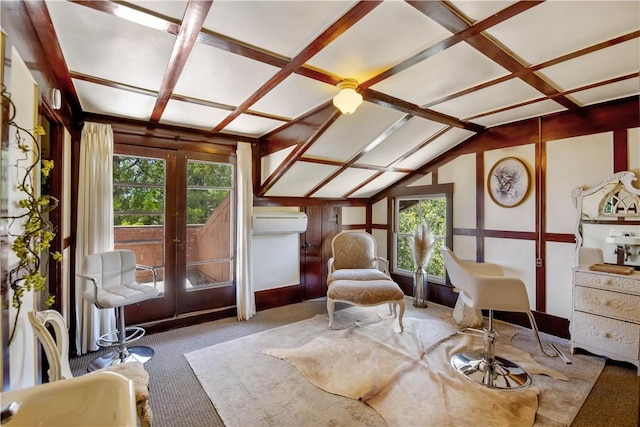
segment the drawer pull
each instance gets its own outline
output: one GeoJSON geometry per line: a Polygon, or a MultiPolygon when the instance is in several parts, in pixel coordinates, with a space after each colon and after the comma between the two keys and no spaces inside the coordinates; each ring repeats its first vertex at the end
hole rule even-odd
{"type": "Polygon", "coordinates": [[[608,332],[605,332],[604,337],[609,338],[611,338],[612,335],[608,332]]]}

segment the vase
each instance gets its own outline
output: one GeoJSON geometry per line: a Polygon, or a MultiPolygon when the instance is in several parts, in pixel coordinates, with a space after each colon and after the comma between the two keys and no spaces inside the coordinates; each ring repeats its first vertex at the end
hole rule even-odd
{"type": "Polygon", "coordinates": [[[413,282],[413,306],[423,308],[427,307],[427,293],[428,285],[427,274],[425,270],[420,266],[419,266],[414,273],[413,282]]]}

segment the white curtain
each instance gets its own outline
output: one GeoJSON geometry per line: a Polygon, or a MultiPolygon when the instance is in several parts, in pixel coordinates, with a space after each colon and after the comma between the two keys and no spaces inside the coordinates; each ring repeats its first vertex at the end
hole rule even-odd
{"type": "MultiPolygon", "coordinates": [[[[82,130],[80,152],[76,252],[76,272],[81,274],[83,261],[86,256],[95,253],[113,250],[113,187],[112,182],[113,134],[111,125],[86,122],[82,130]]],[[[97,350],[96,340],[102,335],[116,328],[114,310],[99,310],[95,306],[84,301],[83,294],[86,285],[85,280],[75,279],[76,312],[77,325],[76,334],[76,348],[80,354],[97,350]]]]}
{"type": "Polygon", "coordinates": [[[237,189],[238,193],[237,214],[238,221],[237,228],[236,261],[236,299],[238,320],[247,320],[256,313],[251,260],[251,229],[253,196],[252,169],[252,151],[249,143],[238,142],[237,151],[237,189]]]}

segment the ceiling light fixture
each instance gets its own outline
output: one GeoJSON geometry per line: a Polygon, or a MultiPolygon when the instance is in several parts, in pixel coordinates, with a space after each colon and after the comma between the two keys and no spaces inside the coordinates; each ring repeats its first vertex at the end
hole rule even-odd
{"type": "Polygon", "coordinates": [[[338,86],[340,90],[338,94],[333,99],[333,103],[343,114],[348,115],[352,114],[363,102],[363,96],[356,91],[359,83],[353,79],[346,79],[339,82],[338,86]]]}

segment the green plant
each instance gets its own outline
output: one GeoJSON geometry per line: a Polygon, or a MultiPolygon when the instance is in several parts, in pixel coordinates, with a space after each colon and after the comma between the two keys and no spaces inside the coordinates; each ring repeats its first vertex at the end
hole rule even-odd
{"type": "MultiPolygon", "coordinates": [[[[34,173],[39,165],[43,186],[54,165],[52,160],[42,160],[38,136],[44,135],[44,130],[40,125],[31,131],[22,127],[15,122],[16,113],[15,106],[3,84],[2,91],[3,110],[7,112],[8,118],[7,123],[10,129],[15,129],[15,141],[19,150],[23,153],[24,157],[17,160],[15,166],[18,176],[19,183],[16,189],[24,194],[24,198],[18,201],[17,206],[22,210],[19,214],[2,217],[10,221],[8,229],[14,224],[20,224],[20,234],[13,234],[9,231],[9,235],[15,238],[11,247],[16,256],[18,261],[9,272],[8,280],[12,291],[12,305],[17,311],[14,323],[11,329],[9,343],[12,342],[16,329],[18,316],[22,307],[23,298],[26,292],[32,291],[37,292],[47,291],[46,278],[41,273],[42,253],[49,250],[51,243],[55,236],[55,230],[53,225],[47,218],[46,214],[58,206],[58,199],[49,195],[39,195],[34,185],[34,173]]],[[[49,295],[44,303],[49,307],[54,303],[54,295],[49,295]]],[[[58,251],[50,255],[57,262],[61,261],[62,257],[58,251]]]]}

